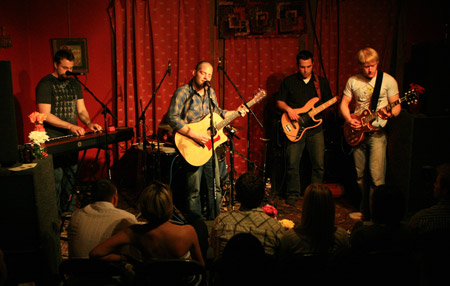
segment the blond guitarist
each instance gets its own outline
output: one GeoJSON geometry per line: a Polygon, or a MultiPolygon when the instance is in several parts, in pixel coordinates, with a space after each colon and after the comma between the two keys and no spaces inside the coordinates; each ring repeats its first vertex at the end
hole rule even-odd
{"type": "MultiPolygon", "coordinates": [[[[314,75],[313,70],[313,56],[311,52],[304,50],[299,53],[296,58],[297,62],[298,72],[285,78],[281,84],[276,103],[278,108],[289,116],[292,121],[299,120],[300,116],[294,109],[302,109],[306,106],[309,106],[311,102],[315,102],[311,108],[318,106],[324,102],[332,98],[331,92],[327,79],[314,75]]],[[[306,130],[301,139],[296,142],[286,140],[286,203],[295,207],[297,201],[301,194],[300,175],[300,163],[304,149],[308,150],[310,159],[312,166],[312,173],[311,182],[322,182],[324,173],[324,154],[325,146],[322,125],[306,130]]],[[[317,114],[316,119],[321,119],[323,114],[317,114]]],[[[307,112],[308,110],[302,111],[307,112]]]]}
{"type": "MultiPolygon", "coordinates": [[[[226,111],[219,107],[214,89],[209,86],[213,73],[213,66],[208,62],[203,61],[198,63],[192,73],[193,77],[189,83],[177,89],[172,97],[167,116],[168,122],[172,129],[185,137],[194,140],[200,147],[211,143],[211,135],[205,130],[195,130],[189,127],[189,124],[199,122],[207,116],[211,114],[210,107],[210,99],[212,100],[213,112],[218,114],[223,117],[231,116],[233,112],[226,111]]],[[[219,170],[217,159],[211,157],[208,162],[201,166],[193,166],[186,162],[184,170],[186,177],[185,191],[187,192],[186,205],[188,215],[194,219],[203,218],[200,196],[200,188],[203,175],[205,176],[208,190],[208,210],[207,219],[213,219],[218,215],[220,208],[219,204],[221,199],[220,179],[219,170]],[[216,180],[216,193],[214,194],[212,181],[215,176],[216,180]],[[216,165],[214,177],[212,173],[214,161],[216,165]]],[[[237,109],[241,116],[245,116],[247,109],[242,105],[237,109]]]]}
{"type": "Polygon", "coordinates": [[[385,126],[388,118],[399,115],[402,106],[397,105],[389,112],[381,108],[389,103],[393,103],[399,99],[399,94],[397,82],[393,77],[386,73],[378,72],[379,57],[377,52],[371,48],[364,48],[358,52],[357,56],[362,72],[349,78],[346,85],[340,106],[341,113],[346,122],[352,128],[356,130],[362,128],[361,121],[355,116],[350,113],[350,103],[354,98],[355,102],[355,115],[361,114],[364,110],[373,109],[377,112],[379,116],[372,124],[374,130],[366,133],[363,141],[353,149],[353,153],[355,164],[358,186],[361,192],[361,197],[360,211],[364,220],[370,220],[371,216],[369,207],[371,194],[377,187],[385,184],[386,158],[387,134],[383,129],[385,126]],[[378,95],[376,106],[372,106],[372,97],[378,95]],[[383,78],[378,85],[376,84],[378,77],[383,78]]]}

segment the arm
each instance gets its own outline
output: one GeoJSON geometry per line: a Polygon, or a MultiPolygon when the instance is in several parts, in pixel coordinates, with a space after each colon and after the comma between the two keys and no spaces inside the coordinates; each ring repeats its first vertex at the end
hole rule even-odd
{"type": "Polygon", "coordinates": [[[51,113],[51,104],[42,103],[38,103],[38,108],[39,112],[47,115],[46,122],[56,127],[67,129],[71,131],[73,133],[77,135],[84,135],[85,131],[82,127],[75,125],[63,120],[56,116],[51,113]]]}
{"type": "Polygon", "coordinates": [[[351,101],[352,98],[348,96],[344,95],[343,94],[342,99],[339,107],[340,109],[340,111],[346,123],[351,125],[350,126],[354,129],[358,129],[362,127],[360,121],[351,117],[351,115],[349,105],[351,101]]]}
{"type": "Polygon", "coordinates": [[[190,226],[189,231],[189,235],[191,236],[192,240],[192,244],[190,248],[190,251],[193,258],[199,262],[204,266],[206,265],[202,256],[201,250],[199,244],[198,238],[194,228],[190,226]]]}
{"type": "MultiPolygon", "coordinates": [[[[391,111],[388,111],[385,109],[384,108],[379,110],[379,116],[383,119],[387,119],[389,118],[398,116],[401,110],[401,106],[402,105],[398,104],[396,106],[391,109],[391,111]]],[[[399,98],[399,94],[396,94],[396,95],[389,97],[388,98],[389,103],[392,103],[398,100],[399,98]]]]}
{"type": "Polygon", "coordinates": [[[100,244],[89,252],[89,257],[95,259],[101,259],[107,261],[119,261],[124,260],[123,256],[119,254],[113,252],[123,245],[132,243],[132,231],[130,228],[126,228],[100,244]]]}
{"type": "Polygon", "coordinates": [[[85,99],[78,99],[77,102],[77,106],[78,116],[83,123],[92,131],[98,131],[102,130],[102,127],[99,125],[91,122],[90,117],[85,105],[84,100],[85,99]]]}
{"type": "Polygon", "coordinates": [[[276,103],[277,108],[278,108],[282,111],[288,114],[289,118],[293,121],[297,121],[299,119],[299,115],[294,111],[294,109],[289,106],[286,102],[279,100],[277,100],[276,103]]]}

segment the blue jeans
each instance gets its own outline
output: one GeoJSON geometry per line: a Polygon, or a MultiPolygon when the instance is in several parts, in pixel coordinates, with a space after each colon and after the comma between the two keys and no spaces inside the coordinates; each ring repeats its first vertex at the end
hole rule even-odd
{"type": "Polygon", "coordinates": [[[77,161],[78,159],[78,154],[72,155],[54,157],[54,169],[55,185],[57,202],[57,206],[59,215],[60,215],[64,212],[74,212],[74,207],[75,201],[72,194],[74,193],[75,185],[75,179],[78,167],[77,161]]]}
{"type": "Polygon", "coordinates": [[[211,159],[201,167],[188,166],[186,172],[187,209],[189,214],[195,217],[202,217],[201,194],[200,195],[202,177],[204,173],[206,182],[208,203],[208,208],[210,211],[209,219],[214,219],[220,212],[220,203],[222,195],[221,193],[219,167],[217,157],[215,160],[211,159]],[[213,193],[213,187],[212,164],[214,161],[216,165],[215,169],[216,187],[216,191],[213,193]]]}
{"type": "Polygon", "coordinates": [[[376,132],[365,134],[365,140],[360,144],[354,148],[353,153],[356,171],[356,178],[358,187],[361,193],[360,211],[362,212],[366,219],[370,219],[370,203],[373,192],[377,187],[385,184],[386,160],[387,135],[385,131],[381,130],[376,132]]]}
{"type": "Polygon", "coordinates": [[[312,166],[312,172],[311,183],[322,183],[324,174],[324,159],[325,145],[323,132],[320,132],[311,136],[304,135],[302,139],[295,143],[288,141],[286,149],[286,161],[287,165],[286,180],[286,198],[293,198],[297,199],[301,193],[301,188],[299,170],[300,172],[300,164],[303,152],[305,148],[307,149],[312,166]]]}

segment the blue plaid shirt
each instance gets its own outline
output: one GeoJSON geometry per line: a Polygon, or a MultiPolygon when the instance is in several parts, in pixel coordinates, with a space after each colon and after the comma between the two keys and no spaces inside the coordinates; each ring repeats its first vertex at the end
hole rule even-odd
{"type": "MultiPolygon", "coordinates": [[[[168,112],[168,122],[173,130],[178,130],[188,123],[200,122],[206,115],[210,114],[209,101],[209,97],[205,94],[203,97],[192,87],[192,79],[189,83],[177,89],[172,97],[168,112]]],[[[224,117],[226,111],[220,108],[219,107],[214,89],[210,88],[211,98],[213,99],[214,111],[224,117]]]]}

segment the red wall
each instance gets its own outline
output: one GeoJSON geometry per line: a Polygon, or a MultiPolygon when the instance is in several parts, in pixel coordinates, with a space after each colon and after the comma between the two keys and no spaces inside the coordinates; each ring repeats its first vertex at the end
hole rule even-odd
{"type": "MultiPolygon", "coordinates": [[[[35,99],[35,88],[40,79],[53,71],[51,38],[72,38],[83,37],[87,38],[89,65],[89,74],[79,77],[94,94],[112,110],[112,64],[110,28],[109,19],[107,11],[109,0],[39,0],[34,1],[22,0],[1,0],[0,5],[0,26],[5,27],[5,35],[11,35],[13,48],[0,49],[0,60],[11,60],[13,84],[13,91],[16,102],[16,114],[19,145],[28,142],[27,136],[33,127],[26,116],[37,109],[35,99]]],[[[104,126],[100,105],[88,93],[84,92],[85,101],[93,121],[104,126]]]]}

